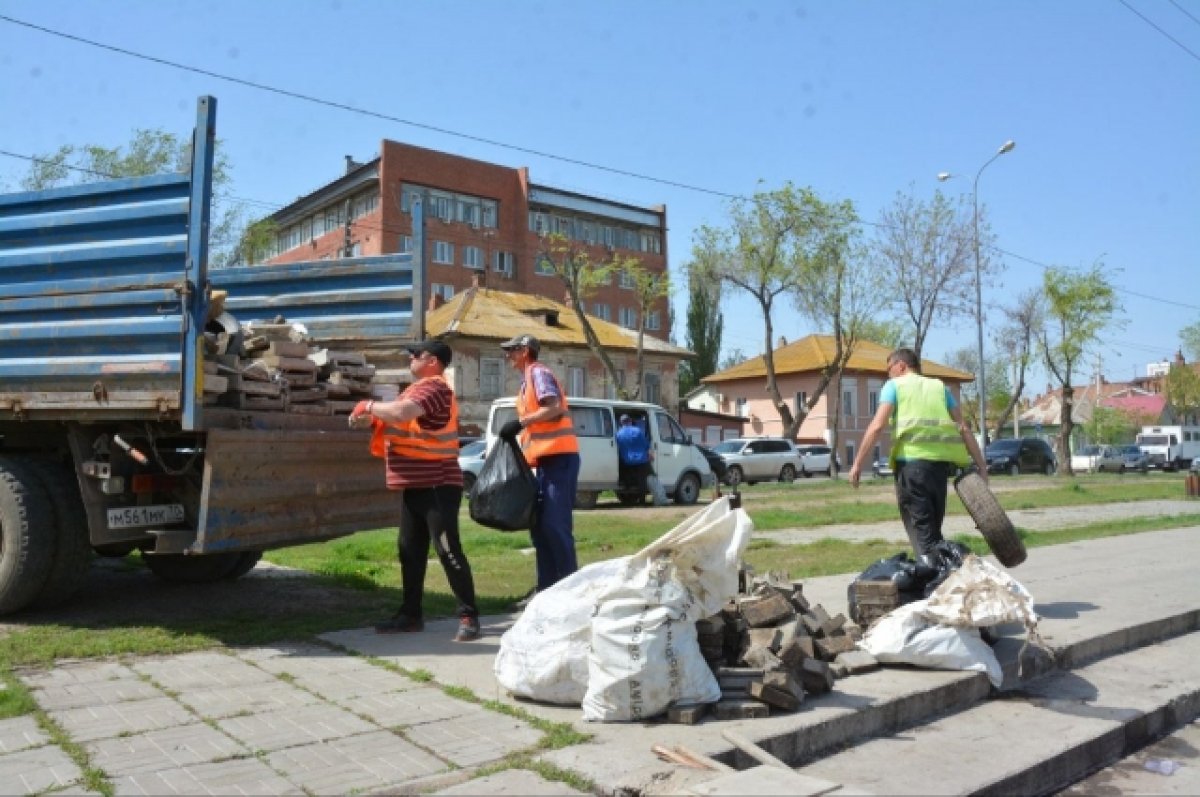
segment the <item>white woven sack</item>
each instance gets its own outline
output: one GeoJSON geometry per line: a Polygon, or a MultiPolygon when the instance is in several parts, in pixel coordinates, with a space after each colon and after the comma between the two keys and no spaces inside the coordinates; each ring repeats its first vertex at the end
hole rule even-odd
{"type": "Polygon", "coordinates": [[[901,663],[932,669],[975,671],[984,672],[995,687],[999,688],[1003,679],[1001,667],[990,646],[983,641],[976,629],[936,624],[925,617],[926,599],[901,606],[876,621],[857,645],[883,663],[901,663]]]}
{"type": "Polygon", "coordinates": [[[930,621],[956,627],[987,627],[1010,622],[1021,622],[1029,631],[1035,631],[1037,622],[1033,598],[1026,588],[1004,571],[974,554],[965,557],[961,566],[939,585],[928,599],[923,613],[930,621]]]}

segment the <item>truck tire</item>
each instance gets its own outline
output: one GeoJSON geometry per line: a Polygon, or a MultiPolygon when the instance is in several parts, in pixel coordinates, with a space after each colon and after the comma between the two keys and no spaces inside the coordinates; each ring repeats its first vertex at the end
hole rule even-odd
{"type": "Polygon", "coordinates": [[[998,561],[1006,567],[1015,567],[1024,561],[1027,554],[1023,543],[1009,519],[985,481],[976,473],[971,472],[957,478],[954,483],[956,491],[998,561]]]}
{"type": "Polygon", "coordinates": [[[694,473],[685,473],[679,480],[676,485],[674,497],[676,503],[680,505],[694,505],[698,499],[700,488],[700,480],[694,473]]]}
{"type": "Polygon", "coordinates": [[[149,554],[142,552],[142,558],[148,568],[157,576],[165,581],[183,583],[208,583],[223,579],[241,563],[242,552],[221,553],[201,555],[163,554],[149,554]]]}
{"type": "Polygon", "coordinates": [[[735,487],[739,485],[743,482],[743,471],[738,465],[732,465],[727,470],[727,485],[735,487]]]}
{"type": "Polygon", "coordinates": [[[241,553],[238,560],[233,567],[231,571],[225,574],[222,578],[228,581],[236,580],[248,574],[257,564],[262,559],[263,551],[247,551],[241,553]]]}
{"type": "Polygon", "coordinates": [[[51,501],[51,509],[54,517],[55,543],[47,577],[32,605],[37,608],[50,608],[61,604],[73,596],[83,584],[93,557],[86,513],[75,474],[68,467],[52,462],[43,461],[33,463],[34,469],[51,501]]]}
{"type": "Polygon", "coordinates": [[[0,457],[0,614],[8,614],[25,608],[33,601],[46,581],[50,568],[56,531],[51,501],[33,470],[10,457],[0,457]]]}
{"type": "Polygon", "coordinates": [[[796,477],[796,471],[794,466],[790,464],[785,464],[781,469],[779,476],[779,481],[783,483],[791,483],[795,481],[796,477]]]}

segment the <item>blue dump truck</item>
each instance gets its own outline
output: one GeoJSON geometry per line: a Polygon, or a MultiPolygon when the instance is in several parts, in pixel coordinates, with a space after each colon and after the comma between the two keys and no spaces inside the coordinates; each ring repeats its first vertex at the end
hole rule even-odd
{"type": "MultiPolygon", "coordinates": [[[[206,268],[217,100],[203,96],[198,103],[190,172],[91,183],[0,197],[0,614],[63,602],[78,588],[94,555],[123,556],[138,550],[152,572],[170,581],[201,582],[238,578],[252,568],[266,549],[323,540],[398,523],[396,499],[385,490],[381,465],[368,454],[366,433],[348,429],[345,416],[271,412],[206,402],[205,380],[215,380],[211,362],[214,299],[240,323],[271,320],[304,325],[311,346],[342,350],[398,352],[422,330],[423,263],[417,254],[221,269],[206,268]]],[[[419,201],[414,207],[414,252],[424,252],[419,201]]]]}

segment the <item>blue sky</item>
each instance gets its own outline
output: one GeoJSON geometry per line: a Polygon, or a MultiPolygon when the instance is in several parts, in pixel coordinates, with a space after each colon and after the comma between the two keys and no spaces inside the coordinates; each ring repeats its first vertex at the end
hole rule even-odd
{"type": "MultiPolygon", "coordinates": [[[[162,66],[0,21],[0,149],[23,154],[47,153],[64,143],[121,144],[136,127],[189,132],[198,94],[214,94],[219,100],[218,130],[234,166],[235,196],[281,205],[338,175],[346,154],[366,160],[385,137],[512,166],[529,165],[534,181],[668,209],[670,265],[675,272],[689,259],[694,228],[726,219],[726,194],[745,195],[792,180],[831,200],[851,199],[869,222],[902,190],[932,196],[940,170],[969,176],[941,187],[969,193],[970,178],[1007,138],[1018,146],[984,171],[979,191],[1001,248],[1013,254],[999,283],[986,289],[985,304],[999,305],[1040,280],[1044,265],[1086,267],[1101,260],[1121,290],[1124,328],[1108,330],[1100,352],[1106,377],[1125,380],[1177,350],[1179,329],[1200,319],[1200,0],[1133,0],[853,2],[504,2],[126,2],[0,1],[2,15],[134,51],[472,136],[704,189],[715,194],[617,174],[411,125],[357,115],[162,66]]],[[[737,299],[727,304],[725,347],[759,355],[764,343],[752,305],[737,299]]],[[[934,331],[925,352],[935,359],[974,340],[973,321],[934,331]]],[[[785,306],[775,320],[777,333],[792,339],[817,330],[785,306]]],[[[0,156],[0,182],[14,188],[26,164],[0,156]]]]}

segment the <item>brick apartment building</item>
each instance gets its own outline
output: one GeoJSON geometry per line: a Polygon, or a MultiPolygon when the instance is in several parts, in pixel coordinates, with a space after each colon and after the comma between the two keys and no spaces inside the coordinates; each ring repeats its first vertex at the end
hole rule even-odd
{"type": "MultiPolygon", "coordinates": [[[[641,207],[531,183],[528,167],[510,168],[384,139],[379,157],[360,165],[347,157],[345,174],[271,215],[280,232],[266,262],[281,263],[412,251],[413,235],[410,207],[412,196],[424,197],[428,303],[444,302],[477,282],[489,288],[562,300],[564,289],[560,279],[541,262],[544,233],[560,233],[586,247],[595,261],[604,262],[610,253],[639,258],[646,269],[666,273],[666,206],[641,207]]],[[[586,300],[589,314],[630,329],[638,326],[638,311],[632,288],[615,279],[586,300]]],[[[646,317],[646,332],[664,340],[668,337],[668,302],[664,297],[646,317]]]]}

